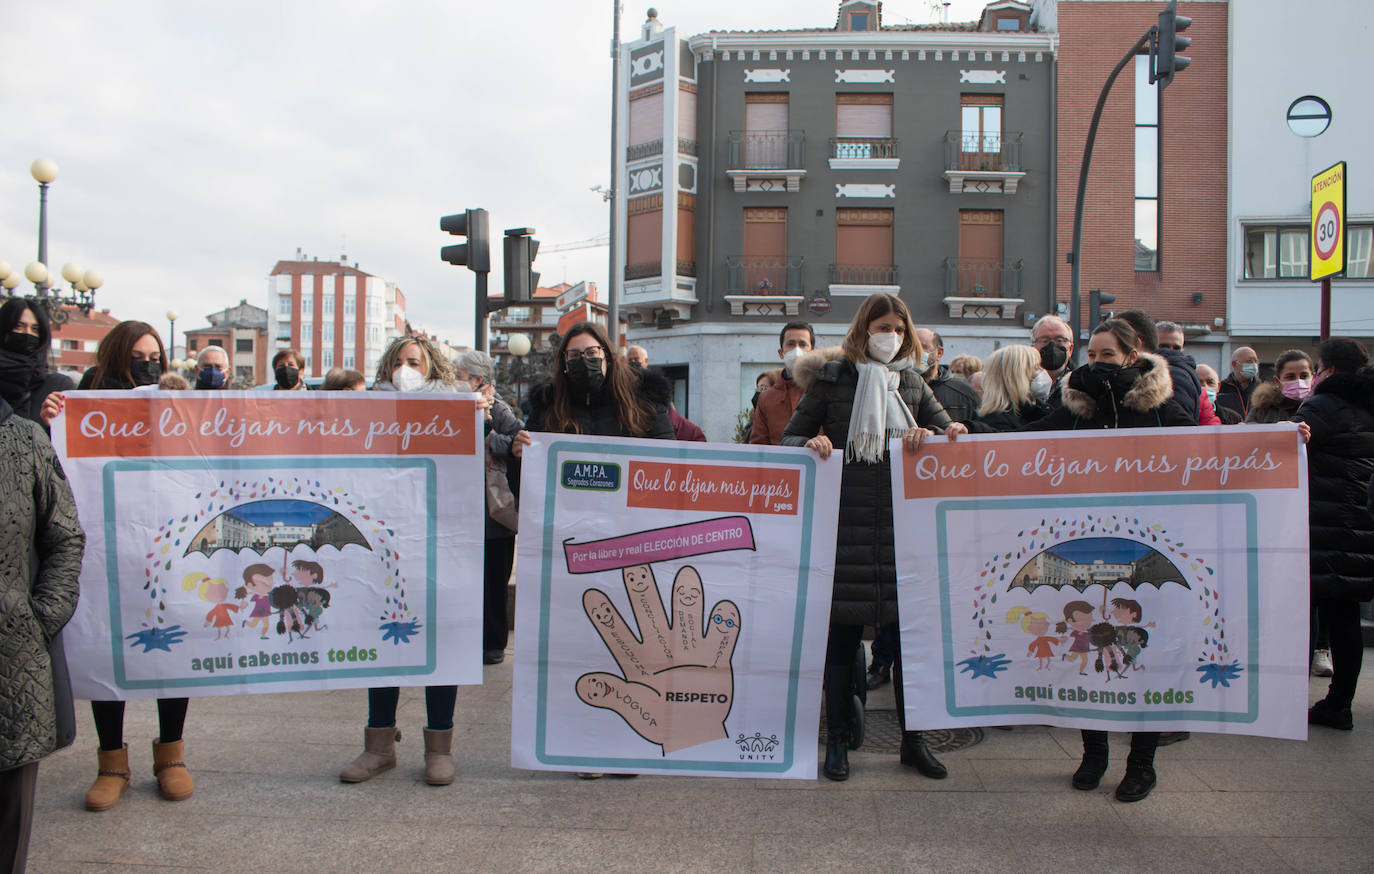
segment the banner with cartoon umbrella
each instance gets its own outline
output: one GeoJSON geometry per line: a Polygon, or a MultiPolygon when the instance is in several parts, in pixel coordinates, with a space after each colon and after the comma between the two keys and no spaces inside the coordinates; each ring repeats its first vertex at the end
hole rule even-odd
{"type": "Polygon", "coordinates": [[[182,557],[198,552],[208,557],[225,548],[236,552],[251,551],[264,556],[270,549],[283,548],[282,565],[283,576],[287,575],[287,563],[291,550],[298,546],[306,546],[315,551],[324,546],[332,546],[339,550],[348,545],[356,545],[371,552],[368,541],[353,523],[336,511],[314,502],[296,499],[275,499],[253,501],[225,510],[208,521],[190,541],[182,557]]]}

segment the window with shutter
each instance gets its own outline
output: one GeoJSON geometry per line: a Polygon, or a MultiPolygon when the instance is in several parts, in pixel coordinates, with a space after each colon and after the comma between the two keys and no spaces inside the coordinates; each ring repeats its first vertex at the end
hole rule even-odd
{"type": "Polygon", "coordinates": [[[783,208],[745,208],[743,218],[742,263],[743,273],[741,289],[745,294],[780,293],[786,288],[787,238],[787,210],[783,208]]]}
{"type": "Polygon", "coordinates": [[[890,157],[893,125],[893,99],[891,94],[836,94],[836,137],[832,157],[846,159],[864,159],[890,157]]]}
{"type": "Polygon", "coordinates": [[[660,90],[655,93],[631,99],[629,106],[629,147],[663,139],[663,92],[660,90]]]}
{"type": "Polygon", "coordinates": [[[787,141],[789,117],[788,93],[749,93],[745,95],[746,157],[746,169],[785,169],[787,165],[787,141]]]}
{"type": "Polygon", "coordinates": [[[893,268],[893,209],[880,209],[843,208],[836,210],[836,257],[834,282],[839,284],[882,285],[895,284],[895,272],[893,268]]]}
{"type": "Polygon", "coordinates": [[[959,243],[959,296],[981,295],[985,292],[1000,292],[1002,288],[1003,244],[1003,214],[1001,210],[960,210],[959,243]]]}

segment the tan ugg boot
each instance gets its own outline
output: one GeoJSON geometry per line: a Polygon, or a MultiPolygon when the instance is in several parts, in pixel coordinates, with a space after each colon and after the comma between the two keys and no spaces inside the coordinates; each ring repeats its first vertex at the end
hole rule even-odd
{"type": "Polygon", "coordinates": [[[365,750],[340,772],[341,782],[355,783],[364,782],[385,771],[394,768],[396,764],[395,743],[401,739],[401,732],[394,727],[382,728],[365,728],[365,750]]]}
{"type": "Polygon", "coordinates": [[[435,731],[424,728],[425,762],[425,782],[430,785],[449,785],[455,780],[456,770],[451,753],[453,730],[435,731]]]}
{"type": "Polygon", "coordinates": [[[179,801],[190,797],[193,792],[193,780],[184,763],[184,740],[178,740],[164,743],[153,741],[154,771],[161,796],[168,801],[179,801]]]}
{"type": "Polygon", "coordinates": [[[101,811],[113,808],[129,785],[130,773],[128,762],[128,747],[126,743],[121,749],[112,751],[98,750],[98,776],[86,794],[85,803],[87,809],[93,811],[101,811]]]}

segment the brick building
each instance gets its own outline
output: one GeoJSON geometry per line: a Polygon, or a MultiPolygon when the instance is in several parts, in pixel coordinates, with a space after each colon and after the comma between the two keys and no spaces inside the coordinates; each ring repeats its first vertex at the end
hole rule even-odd
{"type": "Polygon", "coordinates": [[[78,379],[85,370],[95,364],[98,344],[111,329],[121,322],[111,315],[108,309],[93,311],[87,316],[78,308],[68,306],[62,308],[68,317],[64,324],[52,324],[52,351],[55,369],[78,379]]]}
{"type": "MultiPolygon", "coordinates": [[[[1224,0],[1183,0],[1177,12],[1191,18],[1191,67],[1177,75],[1158,101],[1156,87],[1148,84],[1148,56],[1140,55],[1122,71],[1105,106],[1095,144],[1084,209],[1081,264],[1082,326],[1087,329],[1087,294],[1094,287],[1118,296],[1111,309],[1137,308],[1184,325],[1190,351],[1200,362],[1216,364],[1222,357],[1227,315],[1228,27],[1229,4],[1224,0]],[[1155,141],[1162,146],[1155,161],[1155,141]]],[[[1072,271],[1064,256],[1071,251],[1076,192],[1085,142],[1099,92],[1115,64],[1139,37],[1155,24],[1164,4],[1156,0],[1059,0],[1057,7],[1058,54],[1056,150],[1057,154],[1056,297],[1067,313],[1072,271]]]]}
{"type": "Polygon", "coordinates": [[[218,346],[225,350],[229,360],[229,371],[236,388],[247,388],[270,380],[267,332],[267,309],[248,304],[244,299],[239,304],[206,316],[210,326],[185,331],[184,336],[188,357],[201,351],[208,346],[218,346]]]}

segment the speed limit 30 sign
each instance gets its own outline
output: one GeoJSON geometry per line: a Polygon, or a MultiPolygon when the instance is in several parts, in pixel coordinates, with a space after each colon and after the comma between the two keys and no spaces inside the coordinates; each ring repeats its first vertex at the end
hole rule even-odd
{"type": "Polygon", "coordinates": [[[1312,221],[1310,235],[1311,246],[1310,279],[1314,281],[1345,272],[1345,224],[1346,162],[1340,162],[1312,177],[1312,221]]]}

